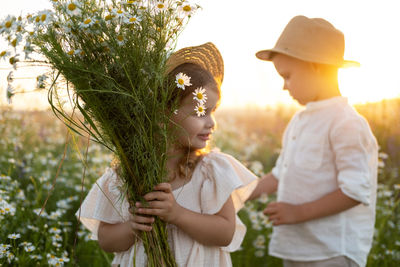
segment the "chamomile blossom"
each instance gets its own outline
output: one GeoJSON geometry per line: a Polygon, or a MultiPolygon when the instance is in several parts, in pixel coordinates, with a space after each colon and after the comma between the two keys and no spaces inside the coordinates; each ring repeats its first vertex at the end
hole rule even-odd
{"type": "Polygon", "coordinates": [[[135,5],[139,3],[141,1],[139,0],[128,0],[124,1],[121,1],[121,4],[128,5],[130,5],[135,4],[135,5]]]}
{"type": "Polygon", "coordinates": [[[142,19],[137,16],[133,15],[129,15],[127,16],[123,19],[124,23],[131,24],[138,24],[141,20],[142,19]]]}
{"type": "Polygon", "coordinates": [[[206,108],[205,108],[204,104],[200,103],[197,103],[197,104],[194,110],[195,110],[196,113],[198,117],[203,116],[204,116],[206,112],[206,108]]]}
{"type": "Polygon", "coordinates": [[[45,82],[48,77],[47,76],[43,74],[44,75],[37,76],[37,83],[36,87],[39,89],[41,89],[45,88],[45,82]]]}
{"type": "Polygon", "coordinates": [[[12,233],[14,234],[10,234],[7,236],[9,239],[13,239],[13,240],[17,239],[21,237],[19,233],[12,233]]]}
{"type": "Polygon", "coordinates": [[[112,9],[111,13],[117,18],[125,19],[124,18],[126,17],[126,13],[123,10],[115,8],[113,9],[112,9]]]}
{"type": "Polygon", "coordinates": [[[89,17],[85,19],[79,24],[80,28],[87,28],[93,25],[94,23],[95,25],[96,20],[93,18],[89,17]]]}
{"type": "Polygon", "coordinates": [[[200,87],[196,89],[195,90],[193,93],[194,97],[192,98],[196,100],[201,104],[205,104],[207,99],[207,97],[205,93],[206,89],[205,89],[201,87],[200,87]]]}
{"type": "Polygon", "coordinates": [[[15,16],[8,15],[4,21],[2,22],[0,30],[0,34],[7,33],[5,34],[10,34],[14,27],[15,26],[16,18],[15,16]]]}
{"type": "Polygon", "coordinates": [[[65,8],[67,13],[71,16],[77,16],[81,14],[81,3],[78,1],[69,1],[65,3],[65,8]]]}
{"type": "Polygon", "coordinates": [[[155,4],[156,12],[159,13],[159,12],[166,11],[168,7],[167,8],[167,4],[160,1],[155,4]]]}
{"type": "Polygon", "coordinates": [[[179,6],[178,10],[183,14],[187,16],[189,16],[193,14],[196,10],[196,7],[190,4],[190,3],[186,1],[184,2],[179,6]]]}
{"type": "Polygon", "coordinates": [[[181,72],[176,75],[176,80],[175,80],[177,87],[183,89],[181,90],[185,90],[185,86],[191,86],[192,84],[190,82],[191,77],[190,77],[185,74],[181,72]]]}
{"type": "Polygon", "coordinates": [[[124,36],[121,34],[120,34],[116,36],[116,40],[118,44],[119,45],[121,46],[125,44],[125,40],[126,41],[124,36]]]}
{"type": "Polygon", "coordinates": [[[45,10],[38,13],[35,19],[36,24],[38,25],[45,26],[49,24],[53,19],[53,12],[49,10],[45,10]]]}
{"type": "Polygon", "coordinates": [[[0,58],[1,60],[5,60],[11,53],[9,51],[5,50],[4,50],[0,52],[0,58]]]}

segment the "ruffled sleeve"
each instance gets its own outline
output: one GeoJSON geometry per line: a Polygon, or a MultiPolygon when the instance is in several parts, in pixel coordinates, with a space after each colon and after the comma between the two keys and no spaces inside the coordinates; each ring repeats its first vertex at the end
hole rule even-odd
{"type": "MultiPolygon", "coordinates": [[[[256,176],[232,156],[219,152],[212,152],[203,159],[203,169],[205,178],[201,187],[200,200],[202,213],[209,214],[215,214],[221,210],[222,207],[226,202],[230,195],[237,213],[243,206],[245,202],[257,185],[258,179],[256,176]]],[[[232,243],[222,249],[227,251],[234,251],[238,249],[244,237],[246,230],[245,226],[236,214],[236,227],[232,243]]]]}
{"type": "Polygon", "coordinates": [[[111,168],[107,168],[105,172],[95,183],[84,200],[80,208],[75,215],[81,220],[82,224],[92,232],[92,239],[97,240],[97,234],[100,221],[112,224],[124,221],[126,220],[126,215],[123,211],[128,209],[128,204],[119,189],[120,185],[120,181],[118,178],[116,173],[111,168]]]}

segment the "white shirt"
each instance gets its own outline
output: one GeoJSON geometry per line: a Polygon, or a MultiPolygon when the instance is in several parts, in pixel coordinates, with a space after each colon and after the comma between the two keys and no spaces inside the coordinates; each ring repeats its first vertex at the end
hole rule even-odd
{"type": "Polygon", "coordinates": [[[314,201],[340,188],[344,194],[360,202],[357,206],[337,214],[297,224],[276,226],[273,231],[269,247],[269,253],[274,256],[291,260],[303,261],[322,260],[341,255],[347,256],[361,266],[365,266],[368,253],[371,247],[374,230],[377,175],[378,147],[375,139],[366,120],[349,105],[345,97],[335,97],[327,100],[308,103],[305,109],[295,114],[285,131],[283,138],[282,150],[272,173],[278,180],[277,201],[298,204],[314,201]]]}

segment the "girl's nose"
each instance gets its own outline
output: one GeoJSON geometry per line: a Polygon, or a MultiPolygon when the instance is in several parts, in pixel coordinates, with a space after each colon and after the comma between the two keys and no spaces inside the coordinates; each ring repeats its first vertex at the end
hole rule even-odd
{"type": "Polygon", "coordinates": [[[207,123],[206,122],[206,127],[209,128],[214,129],[215,125],[215,120],[213,116],[208,116],[207,123]]]}

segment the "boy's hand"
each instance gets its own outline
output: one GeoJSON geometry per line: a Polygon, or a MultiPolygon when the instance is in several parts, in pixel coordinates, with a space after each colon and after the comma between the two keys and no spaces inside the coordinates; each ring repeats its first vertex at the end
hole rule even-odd
{"type": "Polygon", "coordinates": [[[272,202],[264,209],[263,213],[268,216],[269,216],[269,220],[272,221],[274,226],[280,225],[283,224],[293,224],[301,222],[300,217],[301,213],[300,208],[300,206],[287,203],[283,202],[272,202]]]}
{"type": "Polygon", "coordinates": [[[179,215],[179,211],[181,207],[177,204],[173,195],[171,185],[168,183],[161,183],[154,187],[155,191],[153,191],[145,195],[144,198],[148,203],[148,205],[144,205],[139,202],[136,203],[137,212],[141,214],[152,215],[160,217],[164,221],[172,224],[177,221],[179,215]]]}

